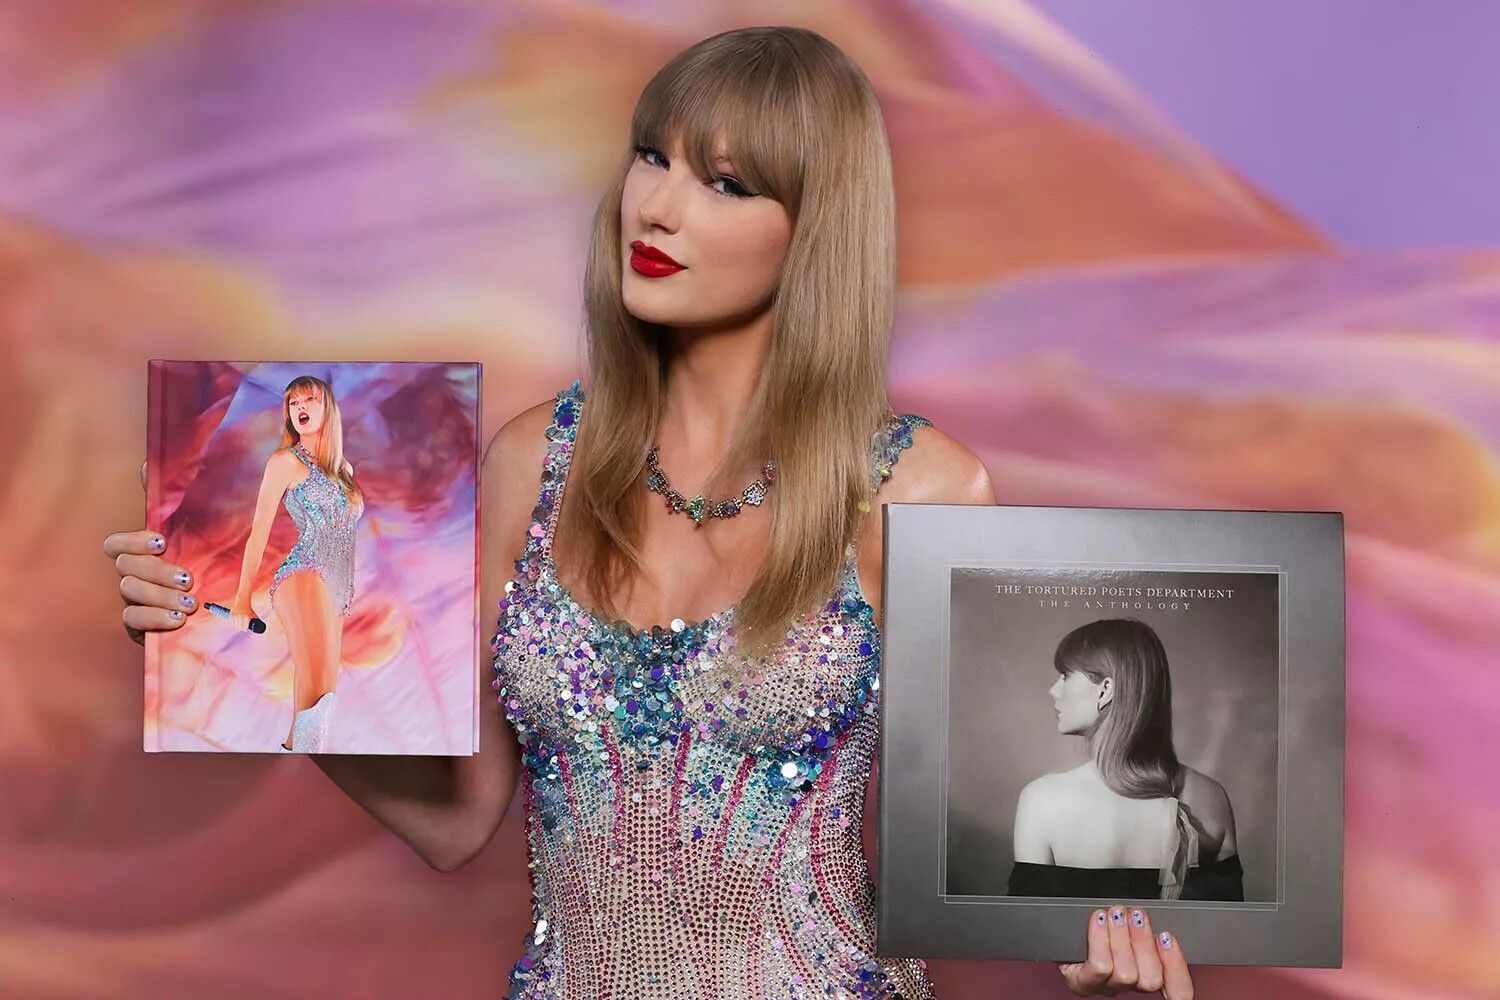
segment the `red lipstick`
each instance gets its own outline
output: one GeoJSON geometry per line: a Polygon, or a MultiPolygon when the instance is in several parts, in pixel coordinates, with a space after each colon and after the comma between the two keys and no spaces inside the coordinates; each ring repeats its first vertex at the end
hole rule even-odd
{"type": "Polygon", "coordinates": [[[632,253],[629,264],[633,270],[646,277],[664,277],[686,269],[664,252],[638,240],[631,243],[632,253]]]}

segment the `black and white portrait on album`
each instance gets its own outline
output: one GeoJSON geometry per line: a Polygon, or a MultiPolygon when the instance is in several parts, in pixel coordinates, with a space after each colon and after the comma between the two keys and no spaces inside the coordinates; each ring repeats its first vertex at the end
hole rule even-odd
{"type": "Polygon", "coordinates": [[[951,572],[945,884],[947,896],[984,896],[1275,901],[1278,840],[1278,697],[1280,578],[1275,572],[1083,567],[954,567],[951,572]]]}

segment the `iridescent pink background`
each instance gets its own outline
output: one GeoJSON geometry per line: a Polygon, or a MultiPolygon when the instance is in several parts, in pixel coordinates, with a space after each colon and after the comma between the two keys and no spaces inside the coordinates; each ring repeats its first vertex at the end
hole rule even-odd
{"type": "MultiPolygon", "coordinates": [[[[0,404],[5,536],[0,671],[0,994],[31,997],[497,997],[520,946],[529,898],[517,815],[471,867],[440,876],[350,803],[306,760],[141,753],[141,653],[120,631],[114,573],[99,550],[107,530],[141,525],[145,360],[150,357],[476,358],[485,362],[483,439],[510,415],[564,387],[580,368],[580,287],[587,223],[641,85],[670,55],[707,34],[746,23],[800,23],[829,35],[869,72],[886,110],[897,170],[902,290],[892,379],[898,408],[925,414],[985,457],[1003,502],[1343,509],[1348,527],[1349,651],[1346,968],[1336,971],[1200,969],[1198,994],[1215,998],[1478,997],[1500,994],[1500,687],[1493,684],[1500,636],[1500,256],[1491,251],[1351,251],[1278,204],[1173,126],[1088,51],[1018,1],[525,4],[503,0],[203,3],[199,0],[77,0],[10,6],[0,25],[0,404]]],[[[947,998],[1065,996],[1049,965],[934,962],[933,975],[947,998]]],[[[1487,117],[1489,105],[1455,89],[1451,114],[1487,117]]]]}
{"type": "MultiPolygon", "coordinates": [[[[344,456],[352,463],[365,507],[356,525],[350,613],[339,619],[342,646],[327,748],[336,753],[470,754],[477,746],[477,519],[479,366],[475,364],[153,361],[154,388],[149,396],[147,525],[169,540],[164,558],[193,572],[199,599],[228,607],[238,583],[266,459],[279,447],[284,423],[283,392],[289,381],[306,374],[330,385],[340,410],[344,456]]],[[[253,589],[252,605],[268,627],[258,636],[209,613],[194,614],[179,629],[147,635],[144,723],[145,749],[276,753],[292,722],[293,667],[283,629],[267,595],[274,573],[298,540],[296,526],[279,503],[253,589]]]]}

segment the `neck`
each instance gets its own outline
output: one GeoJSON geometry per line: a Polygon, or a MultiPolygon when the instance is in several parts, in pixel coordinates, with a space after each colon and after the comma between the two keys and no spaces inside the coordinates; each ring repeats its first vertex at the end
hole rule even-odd
{"type": "Polygon", "coordinates": [[[1088,777],[1102,785],[1104,784],[1102,773],[1099,771],[1096,760],[1090,758],[1073,769],[1074,773],[1088,777]]]}
{"type": "Polygon", "coordinates": [[[316,454],[320,443],[320,433],[315,433],[311,434],[301,434],[298,443],[304,448],[310,452],[316,454]]]}
{"type": "Polygon", "coordinates": [[[673,454],[697,468],[712,468],[723,456],[749,406],[770,343],[771,323],[769,308],[746,323],[710,331],[673,329],[670,333],[670,346],[658,439],[673,454]]]}

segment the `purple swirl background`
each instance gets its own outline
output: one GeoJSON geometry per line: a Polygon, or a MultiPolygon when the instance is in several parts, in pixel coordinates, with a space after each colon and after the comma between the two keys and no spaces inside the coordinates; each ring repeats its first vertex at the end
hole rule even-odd
{"type": "MultiPolygon", "coordinates": [[[[140,525],[146,358],[482,359],[484,441],[504,419],[564,387],[579,369],[580,283],[588,220],[641,85],[674,52],[711,32],[746,23],[800,23],[830,35],[870,73],[886,110],[897,166],[902,291],[892,377],[899,408],[924,414],[985,457],[1004,502],[1341,509],[1348,525],[1349,698],[1346,969],[1334,971],[1200,969],[1198,994],[1218,998],[1475,997],[1500,995],[1500,691],[1493,683],[1500,644],[1500,255],[1491,250],[1349,249],[1178,129],[1118,75],[1023,2],[615,3],[548,5],[489,0],[205,3],[200,0],[37,0],[0,13],[0,391],[3,551],[0,656],[0,995],[33,997],[499,997],[528,919],[527,869],[514,813],[487,852],[457,875],[437,875],[301,760],[141,754],[141,653],[121,635],[113,573],[99,554],[107,530],[140,525]]],[[[948,998],[1065,996],[1048,965],[933,962],[933,975],[948,998]]],[[[1459,87],[1430,99],[1432,119],[1486,128],[1490,103],[1459,87]]],[[[1276,62],[1276,30],[1257,37],[1266,66],[1276,62]]],[[[1299,21],[1279,21],[1290,46],[1299,21]]]]}

